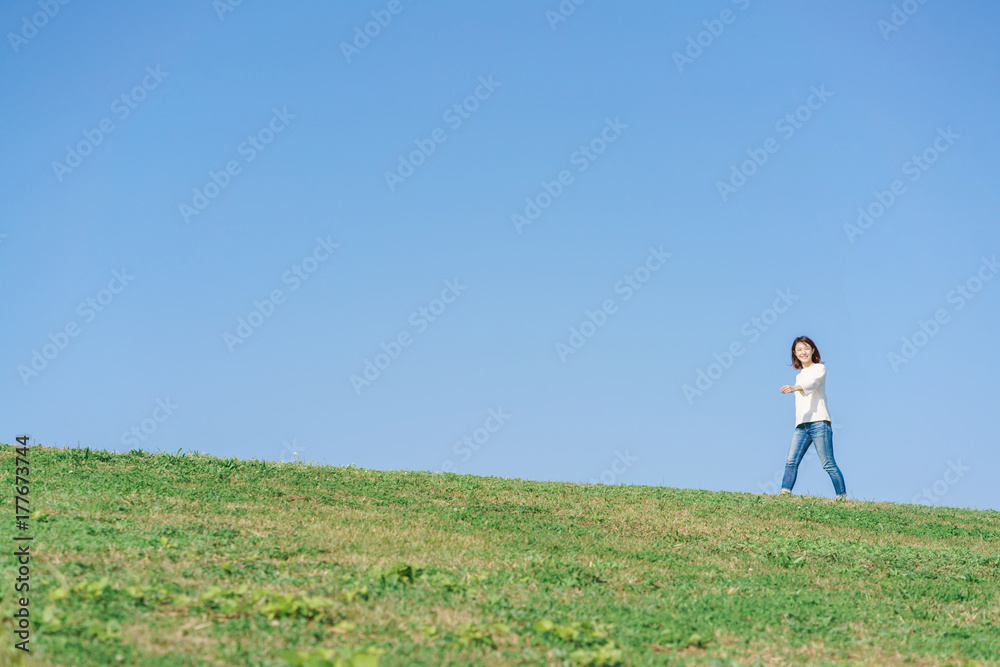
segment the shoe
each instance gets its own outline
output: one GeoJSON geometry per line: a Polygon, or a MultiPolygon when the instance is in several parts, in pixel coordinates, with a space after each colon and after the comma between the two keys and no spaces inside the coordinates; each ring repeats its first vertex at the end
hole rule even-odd
{"type": "Polygon", "coordinates": [[[782,488],[784,489],[781,489],[779,495],[792,495],[790,490],[786,489],[782,488]]]}
{"type": "Polygon", "coordinates": [[[841,494],[836,496],[836,500],[847,500],[847,498],[846,494],[841,494]]]}

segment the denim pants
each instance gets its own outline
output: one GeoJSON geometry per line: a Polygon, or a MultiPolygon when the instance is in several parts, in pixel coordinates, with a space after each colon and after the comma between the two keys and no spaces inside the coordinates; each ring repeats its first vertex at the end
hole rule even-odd
{"type": "Polygon", "coordinates": [[[815,421],[801,424],[795,428],[786,463],[782,485],[782,489],[791,490],[795,483],[799,465],[810,444],[815,442],[817,452],[824,468],[832,480],[836,495],[842,495],[846,493],[844,479],[834,459],[832,436],[832,428],[829,421],[815,421]]]}

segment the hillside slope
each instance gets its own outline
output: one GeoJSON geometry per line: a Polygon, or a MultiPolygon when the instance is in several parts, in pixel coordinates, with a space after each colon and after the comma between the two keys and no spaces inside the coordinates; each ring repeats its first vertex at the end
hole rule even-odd
{"type": "MultiPolygon", "coordinates": [[[[31,518],[25,535],[31,535],[31,664],[255,665],[568,664],[615,665],[710,664],[1000,664],[1000,512],[632,486],[603,486],[222,459],[200,455],[124,454],[36,447],[29,450],[31,518]]],[[[12,635],[14,559],[2,560],[3,643],[0,663],[20,660],[12,635]]],[[[0,473],[4,536],[14,532],[15,447],[4,445],[0,473]]]]}

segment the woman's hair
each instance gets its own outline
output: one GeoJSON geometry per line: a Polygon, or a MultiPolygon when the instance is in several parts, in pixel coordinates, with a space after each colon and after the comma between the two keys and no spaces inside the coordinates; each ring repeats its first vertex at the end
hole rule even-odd
{"type": "Polygon", "coordinates": [[[791,349],[792,366],[797,369],[801,369],[802,367],[800,360],[795,356],[795,348],[798,343],[804,343],[809,345],[813,349],[812,358],[812,363],[822,363],[820,353],[814,342],[808,336],[800,336],[795,338],[792,344],[791,349]]]}

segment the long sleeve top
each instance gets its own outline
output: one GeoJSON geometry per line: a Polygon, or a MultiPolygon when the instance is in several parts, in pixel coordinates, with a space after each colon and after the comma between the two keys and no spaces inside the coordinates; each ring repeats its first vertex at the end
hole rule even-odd
{"type": "Polygon", "coordinates": [[[826,420],[832,421],[828,411],[825,391],[826,365],[816,363],[801,370],[796,377],[795,384],[802,387],[802,391],[795,391],[795,422],[796,426],[803,423],[826,420]]]}

